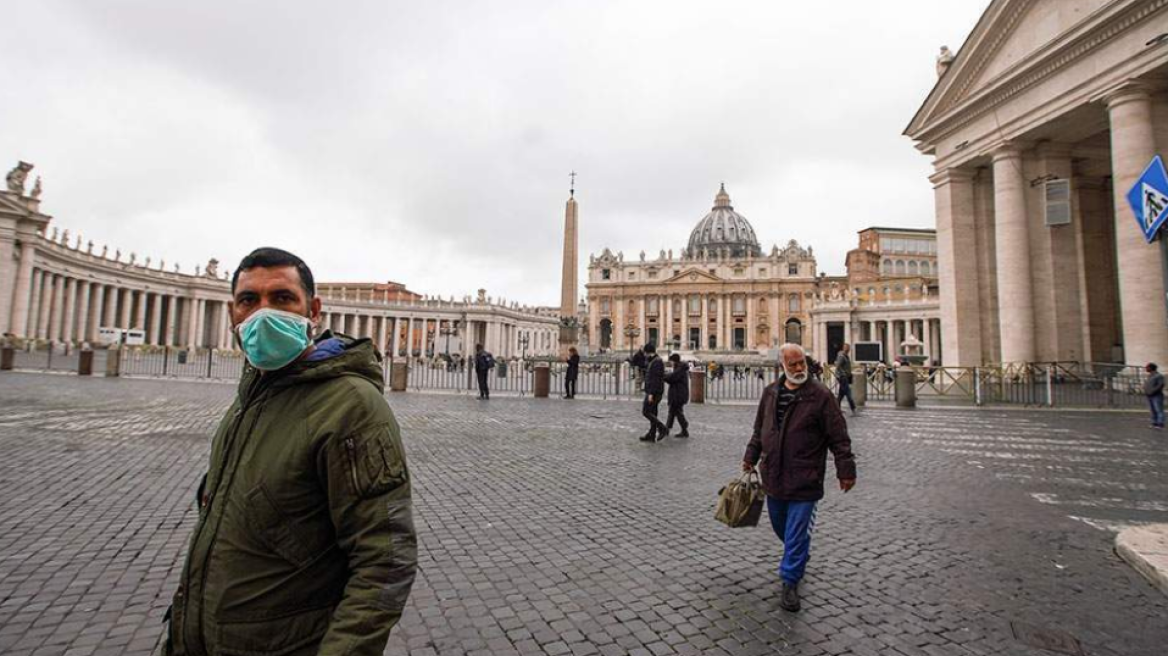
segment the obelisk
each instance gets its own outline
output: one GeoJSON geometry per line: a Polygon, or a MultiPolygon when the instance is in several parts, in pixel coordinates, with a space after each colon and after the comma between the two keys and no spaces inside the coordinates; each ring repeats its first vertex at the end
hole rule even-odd
{"type": "Polygon", "coordinates": [[[560,355],[567,358],[569,347],[577,345],[578,329],[576,312],[577,290],[578,254],[577,202],[574,197],[574,181],[576,174],[571,172],[570,197],[566,204],[564,230],[562,284],[560,314],[560,355]]]}

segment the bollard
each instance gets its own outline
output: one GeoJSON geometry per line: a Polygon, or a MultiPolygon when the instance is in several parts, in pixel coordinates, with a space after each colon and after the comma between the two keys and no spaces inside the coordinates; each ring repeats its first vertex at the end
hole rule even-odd
{"type": "Polygon", "coordinates": [[[690,370],[690,402],[696,404],[704,404],[706,373],[704,370],[690,370]]]}
{"type": "Polygon", "coordinates": [[[862,407],[866,405],[867,389],[867,373],[865,368],[862,368],[853,375],[853,381],[851,389],[853,395],[853,399],[857,407],[862,407]]]}
{"type": "Polygon", "coordinates": [[[9,371],[14,368],[15,350],[12,346],[5,345],[7,346],[0,348],[0,370],[9,371]]]}
{"type": "Polygon", "coordinates": [[[895,382],[895,395],[897,408],[915,408],[916,402],[916,393],[915,389],[916,373],[910,366],[902,366],[896,371],[895,382]]]}
{"type": "Polygon", "coordinates": [[[92,349],[86,348],[79,351],[78,370],[78,376],[91,376],[93,369],[94,353],[92,349]]]}
{"type": "Polygon", "coordinates": [[[107,349],[106,372],[106,377],[117,377],[120,373],[120,362],[122,351],[120,347],[114,346],[107,349]]]}
{"type": "Polygon", "coordinates": [[[548,398],[550,390],[550,367],[545,363],[539,363],[534,370],[534,383],[533,396],[536,398],[548,398]]]}
{"type": "Polygon", "coordinates": [[[408,362],[395,362],[391,364],[390,383],[390,390],[394,392],[405,392],[407,388],[409,367],[408,362]]]}

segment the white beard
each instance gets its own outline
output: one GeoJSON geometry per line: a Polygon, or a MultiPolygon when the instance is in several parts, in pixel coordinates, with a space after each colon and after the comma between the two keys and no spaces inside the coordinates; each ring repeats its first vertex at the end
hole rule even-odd
{"type": "Polygon", "coordinates": [[[783,369],[788,379],[793,383],[797,385],[802,385],[807,382],[809,375],[807,371],[802,372],[799,374],[793,374],[785,369],[783,369]]]}

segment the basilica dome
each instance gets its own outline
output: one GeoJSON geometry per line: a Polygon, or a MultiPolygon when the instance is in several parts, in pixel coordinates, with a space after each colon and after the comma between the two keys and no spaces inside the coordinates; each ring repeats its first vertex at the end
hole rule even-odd
{"type": "Polygon", "coordinates": [[[716,197],[714,207],[697,225],[691,233],[687,249],[691,257],[697,257],[703,249],[712,252],[728,248],[732,257],[761,256],[761,249],[752,227],[745,217],[734,211],[723,183],[716,197]]]}

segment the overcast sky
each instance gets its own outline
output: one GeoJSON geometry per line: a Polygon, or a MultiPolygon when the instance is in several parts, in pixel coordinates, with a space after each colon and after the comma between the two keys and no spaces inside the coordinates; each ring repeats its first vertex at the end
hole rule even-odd
{"type": "Polygon", "coordinates": [[[490,294],[533,304],[558,305],[563,212],[571,169],[579,172],[581,293],[589,252],[680,250],[724,180],[736,209],[751,221],[765,250],[793,239],[814,247],[821,271],[840,273],[858,230],[871,225],[933,227],[930,163],[901,133],[935,81],[934,59],[941,45],[960,46],[989,0],[842,0],[835,2],[558,2],[386,2],[162,2],[146,0],[34,0],[9,5],[0,28],[0,162],[6,172],[18,158],[34,162],[44,179],[43,209],[57,226],[111,247],[192,268],[216,256],[228,270],[256,245],[279,245],[303,256],[321,280],[396,280],[421,293],[461,296],[483,286],[490,294]]]}

